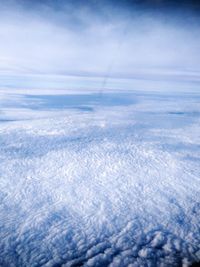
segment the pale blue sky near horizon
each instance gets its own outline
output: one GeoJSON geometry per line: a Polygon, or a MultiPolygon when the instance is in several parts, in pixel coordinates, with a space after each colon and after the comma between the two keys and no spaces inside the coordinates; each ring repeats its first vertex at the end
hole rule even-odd
{"type": "MultiPolygon", "coordinates": [[[[1,0],[0,5],[0,89],[20,88],[45,89],[98,89],[159,90],[198,91],[200,78],[200,37],[199,33],[200,25],[198,16],[190,11],[174,10],[170,8],[165,8],[158,12],[146,9],[144,4],[138,6],[134,5],[120,8],[119,1],[109,3],[94,1],[86,1],[82,5],[79,0],[75,2],[69,1],[6,1],[1,0]]],[[[154,1],[145,1],[151,5],[154,1]]],[[[127,3],[134,3],[134,1],[127,1],[127,3]]]]}

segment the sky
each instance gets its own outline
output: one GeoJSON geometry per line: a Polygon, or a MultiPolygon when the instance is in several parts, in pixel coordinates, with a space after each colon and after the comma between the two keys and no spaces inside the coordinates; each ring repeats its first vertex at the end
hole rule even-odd
{"type": "Polygon", "coordinates": [[[80,1],[48,0],[38,1],[12,0],[4,1],[0,0],[0,74],[1,78],[0,87],[8,86],[13,87],[18,80],[24,77],[42,77],[54,77],[71,75],[77,77],[109,77],[117,79],[185,79],[199,82],[200,58],[200,37],[199,6],[198,1],[180,1],[144,0],[104,1],[92,0],[80,1]]]}

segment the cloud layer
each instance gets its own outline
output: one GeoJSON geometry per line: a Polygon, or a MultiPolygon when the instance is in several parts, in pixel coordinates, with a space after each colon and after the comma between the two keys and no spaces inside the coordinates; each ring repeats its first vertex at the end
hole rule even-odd
{"type": "Polygon", "coordinates": [[[146,94],[128,94],[124,102],[124,95],[110,94],[100,97],[98,103],[95,95],[85,96],[50,96],[25,97],[18,94],[12,96],[3,94],[5,101],[1,102],[0,125],[0,243],[0,266],[18,266],[22,267],[33,266],[53,267],[58,266],[107,266],[111,267],[132,266],[187,266],[191,263],[200,260],[200,234],[199,230],[200,220],[200,179],[199,151],[200,143],[200,108],[197,96],[146,94]],[[71,109],[72,101],[77,105],[76,109],[71,109]],[[77,109],[86,105],[92,109],[77,109]],[[65,99],[65,106],[57,99],[65,99]],[[105,105],[112,99],[114,103],[105,105]]]}

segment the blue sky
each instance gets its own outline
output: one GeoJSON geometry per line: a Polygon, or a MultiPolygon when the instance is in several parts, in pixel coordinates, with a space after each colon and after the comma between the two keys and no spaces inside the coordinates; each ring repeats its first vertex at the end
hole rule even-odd
{"type": "Polygon", "coordinates": [[[103,77],[107,75],[114,78],[143,79],[152,79],[179,80],[186,77],[190,80],[195,81],[199,80],[200,60],[200,39],[199,32],[200,26],[197,14],[198,5],[195,5],[195,1],[190,1],[189,6],[187,1],[176,1],[176,5],[171,1],[62,1],[0,1],[1,8],[0,15],[0,72],[1,78],[0,88],[9,85],[3,81],[10,79],[10,87],[14,86],[16,81],[15,77],[46,75],[44,77],[64,76],[103,77]]]}

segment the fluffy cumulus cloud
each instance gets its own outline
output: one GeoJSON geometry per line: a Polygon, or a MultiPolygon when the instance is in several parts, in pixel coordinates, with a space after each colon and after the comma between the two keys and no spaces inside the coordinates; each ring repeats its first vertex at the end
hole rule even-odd
{"type": "Polygon", "coordinates": [[[185,0],[181,11],[177,0],[176,8],[172,1],[130,1],[88,1],[40,0],[30,1],[0,0],[0,267],[68,267],[87,266],[132,267],[181,266],[186,267],[193,263],[200,261],[200,163],[199,49],[200,44],[199,23],[195,8],[188,10],[185,0]]]}
{"type": "Polygon", "coordinates": [[[82,96],[78,95],[44,96],[11,96],[17,100],[15,105],[7,100],[1,103],[0,152],[0,241],[0,266],[6,266],[111,266],[186,266],[200,259],[199,209],[200,203],[199,159],[200,131],[199,127],[200,109],[195,97],[149,94],[109,94],[102,96],[103,101],[97,101],[95,94],[82,96]],[[57,98],[59,105],[51,105],[57,98]],[[64,98],[65,108],[61,105],[64,98]]]}

